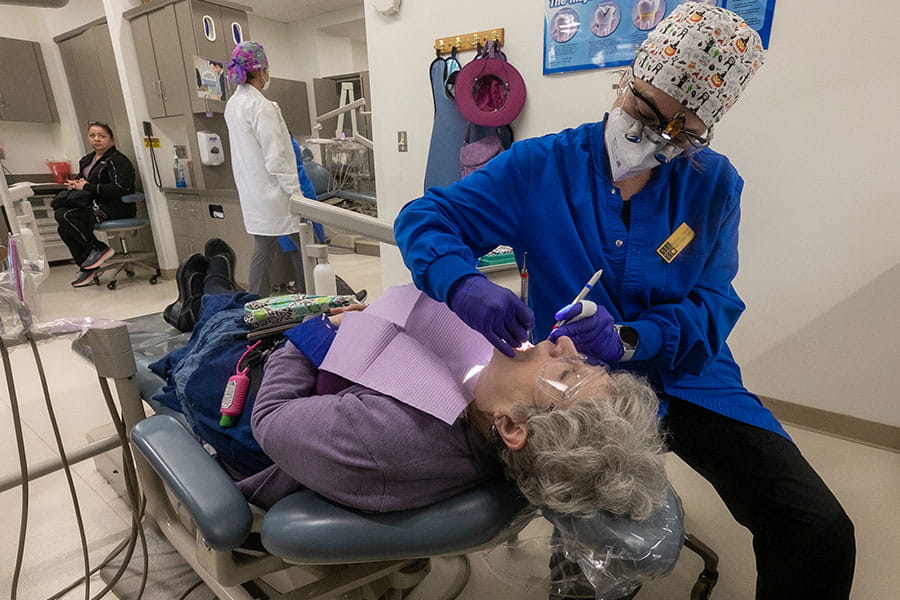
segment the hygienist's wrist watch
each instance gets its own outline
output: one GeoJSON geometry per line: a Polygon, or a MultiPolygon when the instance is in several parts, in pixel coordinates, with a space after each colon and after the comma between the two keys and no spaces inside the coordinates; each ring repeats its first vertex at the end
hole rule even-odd
{"type": "Polygon", "coordinates": [[[639,337],[636,330],[629,326],[618,324],[614,324],[614,328],[618,334],[623,350],[623,354],[618,362],[630,361],[633,357],[639,344],[639,337]]]}

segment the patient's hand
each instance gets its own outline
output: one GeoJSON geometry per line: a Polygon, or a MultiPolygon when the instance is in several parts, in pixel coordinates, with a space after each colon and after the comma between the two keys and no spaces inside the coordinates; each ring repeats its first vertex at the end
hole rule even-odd
{"type": "Polygon", "coordinates": [[[68,180],[65,184],[68,189],[73,189],[82,190],[84,186],[87,182],[87,179],[81,178],[77,180],[68,180]]]}
{"type": "Polygon", "coordinates": [[[329,317],[330,322],[337,327],[339,327],[342,319],[343,313],[350,311],[360,311],[365,309],[367,305],[361,303],[359,304],[354,304],[344,307],[336,307],[331,309],[329,317]]]}

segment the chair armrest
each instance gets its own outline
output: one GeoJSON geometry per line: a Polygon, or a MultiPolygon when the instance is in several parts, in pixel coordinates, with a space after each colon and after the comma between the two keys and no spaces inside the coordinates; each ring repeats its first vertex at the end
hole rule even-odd
{"type": "Polygon", "coordinates": [[[246,500],[225,472],[182,425],[169,415],[154,415],[136,424],[131,431],[132,441],[166,485],[188,510],[209,546],[214,549],[222,551],[236,549],[247,538],[252,526],[252,514],[246,500]]]}

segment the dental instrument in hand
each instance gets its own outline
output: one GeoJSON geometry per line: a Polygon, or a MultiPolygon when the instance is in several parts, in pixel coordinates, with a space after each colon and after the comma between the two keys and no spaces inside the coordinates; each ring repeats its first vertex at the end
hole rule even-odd
{"type": "MultiPolygon", "coordinates": [[[[520,277],[520,298],[524,304],[528,305],[528,286],[529,282],[528,278],[529,276],[527,268],[527,251],[523,252],[522,267],[519,273],[520,277]]],[[[533,330],[528,330],[526,343],[533,344],[534,341],[533,330]]]]}
{"type": "MultiPolygon", "coordinates": [[[[569,305],[574,304],[584,299],[602,275],[603,269],[600,269],[594,273],[585,285],[574,299],[569,305]]],[[[551,332],[561,326],[565,322],[565,318],[556,322],[552,328],[551,332]]]]}
{"type": "Polygon", "coordinates": [[[519,273],[520,277],[520,298],[524,303],[528,304],[528,281],[527,258],[527,252],[523,252],[522,265],[519,273]]]}

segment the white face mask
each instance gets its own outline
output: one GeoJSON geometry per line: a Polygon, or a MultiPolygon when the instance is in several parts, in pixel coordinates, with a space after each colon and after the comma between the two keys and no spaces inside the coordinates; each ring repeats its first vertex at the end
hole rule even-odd
{"type": "Polygon", "coordinates": [[[266,90],[268,89],[270,85],[271,79],[268,75],[267,78],[265,82],[262,87],[262,90],[266,90]]]}
{"type": "Polygon", "coordinates": [[[657,150],[657,144],[650,140],[647,135],[643,135],[640,142],[630,142],[624,136],[638,121],[630,116],[620,107],[615,107],[610,113],[605,125],[605,140],[613,181],[621,181],[639,173],[652,169],[661,163],[654,157],[657,150]]]}

